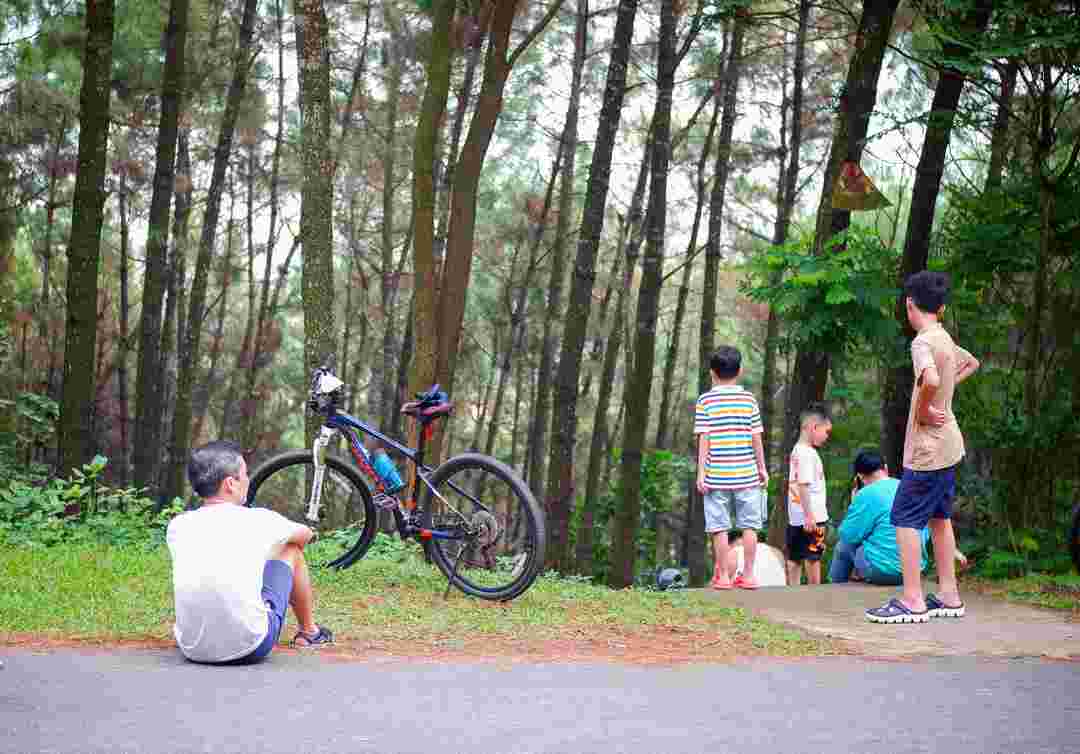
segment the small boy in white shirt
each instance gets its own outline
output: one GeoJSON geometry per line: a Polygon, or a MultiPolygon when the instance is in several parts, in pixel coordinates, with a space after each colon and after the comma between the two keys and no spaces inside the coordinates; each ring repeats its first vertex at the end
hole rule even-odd
{"type": "Polygon", "coordinates": [[[788,494],[789,525],[786,534],[788,585],[799,585],[804,569],[809,584],[821,584],[821,559],[825,550],[826,524],[828,520],[826,501],[826,485],[823,463],[816,449],[827,443],[833,424],[826,409],[814,403],[800,414],[800,436],[790,455],[788,494]]]}

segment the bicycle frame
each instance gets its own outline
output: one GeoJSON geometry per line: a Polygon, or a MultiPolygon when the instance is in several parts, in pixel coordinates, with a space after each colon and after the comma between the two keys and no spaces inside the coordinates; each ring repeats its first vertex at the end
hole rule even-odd
{"type": "MultiPolygon", "coordinates": [[[[405,456],[413,465],[416,472],[411,493],[406,502],[406,506],[411,513],[416,510],[422,483],[440,500],[467,524],[466,518],[446,500],[431,483],[429,477],[434,470],[423,462],[424,450],[428,433],[425,425],[419,433],[418,444],[415,450],[398,442],[360,419],[332,407],[327,413],[323,429],[315,441],[312,449],[315,469],[315,474],[307,516],[311,520],[317,520],[323,475],[325,467],[322,461],[325,448],[335,432],[340,432],[348,441],[351,454],[356,464],[375,484],[376,492],[385,493],[385,488],[381,479],[365,456],[361,448],[360,434],[368,435],[405,456]]],[[[392,510],[399,533],[403,538],[417,534],[421,540],[430,539],[461,540],[466,538],[468,532],[424,528],[416,525],[412,514],[407,518],[398,506],[392,510]]],[[[482,503],[451,480],[450,487],[487,513],[492,512],[482,503]]]]}

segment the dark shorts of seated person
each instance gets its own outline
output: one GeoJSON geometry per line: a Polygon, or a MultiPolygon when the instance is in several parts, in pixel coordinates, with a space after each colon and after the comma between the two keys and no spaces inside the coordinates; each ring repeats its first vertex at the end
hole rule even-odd
{"type": "Polygon", "coordinates": [[[787,560],[794,562],[808,561],[813,562],[821,561],[826,547],[826,528],[825,524],[819,524],[813,533],[806,532],[801,525],[788,525],[786,533],[786,540],[787,560]]]}
{"type": "Polygon", "coordinates": [[[917,471],[905,467],[893,504],[890,521],[894,527],[911,528],[919,530],[925,528],[931,519],[951,519],[956,487],[956,465],[942,469],[931,471],[917,471]]]}
{"type": "Polygon", "coordinates": [[[269,656],[279,638],[285,619],[293,583],[293,570],[286,562],[279,560],[268,560],[264,567],[263,577],[262,598],[269,609],[268,618],[268,631],[262,642],[250,654],[221,664],[250,664],[258,662],[269,656]]]}

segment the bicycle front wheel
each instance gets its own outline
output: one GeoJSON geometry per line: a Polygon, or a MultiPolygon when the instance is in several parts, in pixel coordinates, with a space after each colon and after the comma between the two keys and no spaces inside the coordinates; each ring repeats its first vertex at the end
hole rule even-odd
{"type": "Polygon", "coordinates": [[[349,462],[327,454],[320,498],[319,521],[314,526],[305,518],[314,480],[314,468],[311,450],[285,451],[270,458],[251,474],[247,505],[272,509],[294,521],[308,525],[317,530],[317,539],[305,547],[305,558],[312,567],[347,567],[363,556],[372,543],[376,531],[377,517],[371,494],[362,477],[349,462]]]}
{"type": "Polygon", "coordinates": [[[434,532],[427,546],[434,562],[455,586],[467,594],[490,600],[507,601],[517,597],[531,586],[543,568],[546,543],[546,526],[544,514],[528,487],[510,467],[494,458],[480,454],[467,453],[453,457],[436,469],[430,479],[433,490],[426,489],[424,521],[434,532]]]}

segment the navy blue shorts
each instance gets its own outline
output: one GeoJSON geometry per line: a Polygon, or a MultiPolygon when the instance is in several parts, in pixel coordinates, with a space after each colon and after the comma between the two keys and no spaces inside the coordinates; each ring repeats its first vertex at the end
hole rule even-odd
{"type": "Polygon", "coordinates": [[[951,519],[956,487],[956,466],[929,471],[917,471],[905,467],[893,504],[890,521],[894,527],[921,529],[925,528],[931,519],[951,519]]]}
{"type": "Polygon", "coordinates": [[[262,643],[250,653],[239,659],[242,662],[254,662],[262,659],[269,655],[278,639],[285,620],[293,583],[293,570],[286,562],[279,560],[270,560],[265,564],[263,575],[262,598],[269,609],[268,618],[268,632],[262,643]]]}

